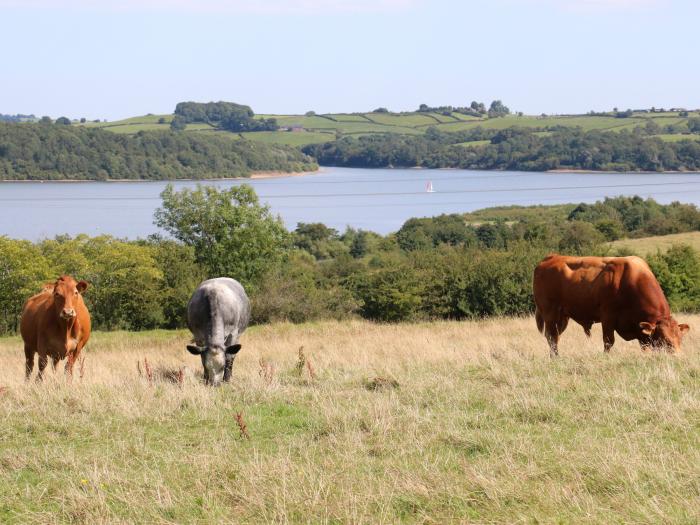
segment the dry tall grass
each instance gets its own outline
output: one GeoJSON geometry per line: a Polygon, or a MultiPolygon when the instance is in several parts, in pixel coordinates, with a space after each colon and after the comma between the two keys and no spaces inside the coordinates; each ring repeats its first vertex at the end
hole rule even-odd
{"type": "Polygon", "coordinates": [[[347,523],[446,522],[697,523],[700,518],[700,315],[683,318],[693,326],[680,355],[643,354],[637,345],[617,341],[611,355],[603,355],[599,328],[588,342],[579,326],[572,325],[562,338],[560,359],[552,361],[532,319],[386,326],[360,322],[255,327],[245,334],[231,384],[215,390],[199,384],[200,362],[185,351],[187,332],[96,333],[88,346],[82,374],[67,385],[62,372],[48,373],[44,384],[24,384],[22,346],[17,338],[0,339],[0,522],[21,523],[220,523],[280,522],[347,523]],[[301,345],[306,362],[314,365],[298,367],[301,345]],[[144,358],[148,361],[152,380],[145,371],[144,358]]]}

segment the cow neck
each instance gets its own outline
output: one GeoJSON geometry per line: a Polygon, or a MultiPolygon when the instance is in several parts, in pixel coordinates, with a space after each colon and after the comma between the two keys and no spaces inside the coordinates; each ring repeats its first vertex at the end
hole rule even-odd
{"type": "Polygon", "coordinates": [[[59,317],[59,321],[65,326],[65,331],[64,342],[67,348],[71,345],[69,345],[75,327],[77,330],[77,316],[69,320],[64,319],[61,317],[59,317]]]}

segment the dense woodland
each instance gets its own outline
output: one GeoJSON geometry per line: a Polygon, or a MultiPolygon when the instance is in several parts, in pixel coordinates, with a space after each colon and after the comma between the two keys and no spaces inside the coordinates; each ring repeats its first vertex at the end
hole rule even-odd
{"type": "MultiPolygon", "coordinates": [[[[533,310],[531,283],[534,266],[548,253],[625,255],[610,248],[605,241],[621,238],[700,230],[700,211],[696,206],[679,204],[663,205],[639,198],[615,198],[592,204],[487,209],[465,216],[456,214],[407,221],[397,233],[383,236],[367,231],[349,229],[341,233],[322,224],[300,224],[290,233],[267,207],[261,205],[253,189],[245,185],[221,191],[208,187],[176,192],[171,188],[165,189],[155,220],[171,236],[129,241],[106,237],[64,237],[33,243],[0,237],[0,333],[14,332],[23,301],[59,274],[70,273],[91,283],[85,297],[97,329],[183,328],[186,303],[197,284],[206,277],[226,275],[240,279],[252,297],[254,323],[284,320],[295,322],[359,317],[385,322],[431,319],[459,319],[528,314],[533,310]]],[[[674,310],[700,311],[700,254],[684,245],[647,257],[674,310]]]]}
{"type": "Polygon", "coordinates": [[[700,170],[700,142],[693,140],[682,140],[678,142],[665,142],[653,135],[659,131],[641,127],[633,131],[584,131],[580,129],[562,127],[538,129],[532,128],[510,128],[502,130],[477,128],[457,133],[445,133],[434,128],[419,136],[388,134],[367,135],[359,137],[343,137],[333,142],[307,146],[302,151],[316,158],[320,165],[356,167],[412,167],[531,171],[544,171],[556,169],[569,169],[619,171],[651,171],[700,170]],[[489,141],[478,145],[468,144],[476,141],[489,141]]]}
{"type": "Polygon", "coordinates": [[[188,178],[196,179],[249,176],[251,172],[272,170],[290,172],[317,169],[314,160],[292,147],[233,139],[227,136],[160,131],[140,132],[135,135],[121,135],[98,129],[54,123],[0,123],[0,180],[89,180],[134,179],[155,180],[188,178]]]}

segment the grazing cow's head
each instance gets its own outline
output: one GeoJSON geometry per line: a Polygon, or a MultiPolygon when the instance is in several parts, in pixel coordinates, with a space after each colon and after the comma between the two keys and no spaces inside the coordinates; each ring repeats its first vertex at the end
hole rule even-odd
{"type": "Polygon", "coordinates": [[[690,330],[689,324],[678,324],[674,318],[670,317],[658,320],[656,323],[640,322],[640,328],[643,334],[649,338],[651,346],[658,349],[665,349],[672,352],[680,350],[682,337],[690,330]]]}
{"type": "Polygon", "coordinates": [[[85,281],[76,282],[71,276],[60,276],[53,285],[53,290],[45,286],[44,293],[53,293],[54,307],[59,317],[67,321],[71,321],[77,316],[76,307],[81,293],[87,289],[88,285],[85,281]]]}
{"type": "Polygon", "coordinates": [[[237,344],[226,346],[213,345],[201,347],[193,344],[189,344],[186,349],[193,355],[200,355],[204,370],[204,378],[207,384],[214,386],[219,386],[223,379],[227,367],[227,363],[232,363],[235,356],[241,349],[241,345],[237,344]]]}

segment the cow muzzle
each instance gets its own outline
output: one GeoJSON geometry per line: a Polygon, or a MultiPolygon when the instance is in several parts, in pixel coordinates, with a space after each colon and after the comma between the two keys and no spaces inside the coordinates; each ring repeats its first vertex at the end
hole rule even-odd
{"type": "Polygon", "coordinates": [[[65,320],[70,320],[75,318],[77,314],[76,313],[74,309],[63,309],[61,313],[61,317],[65,320]]]}

